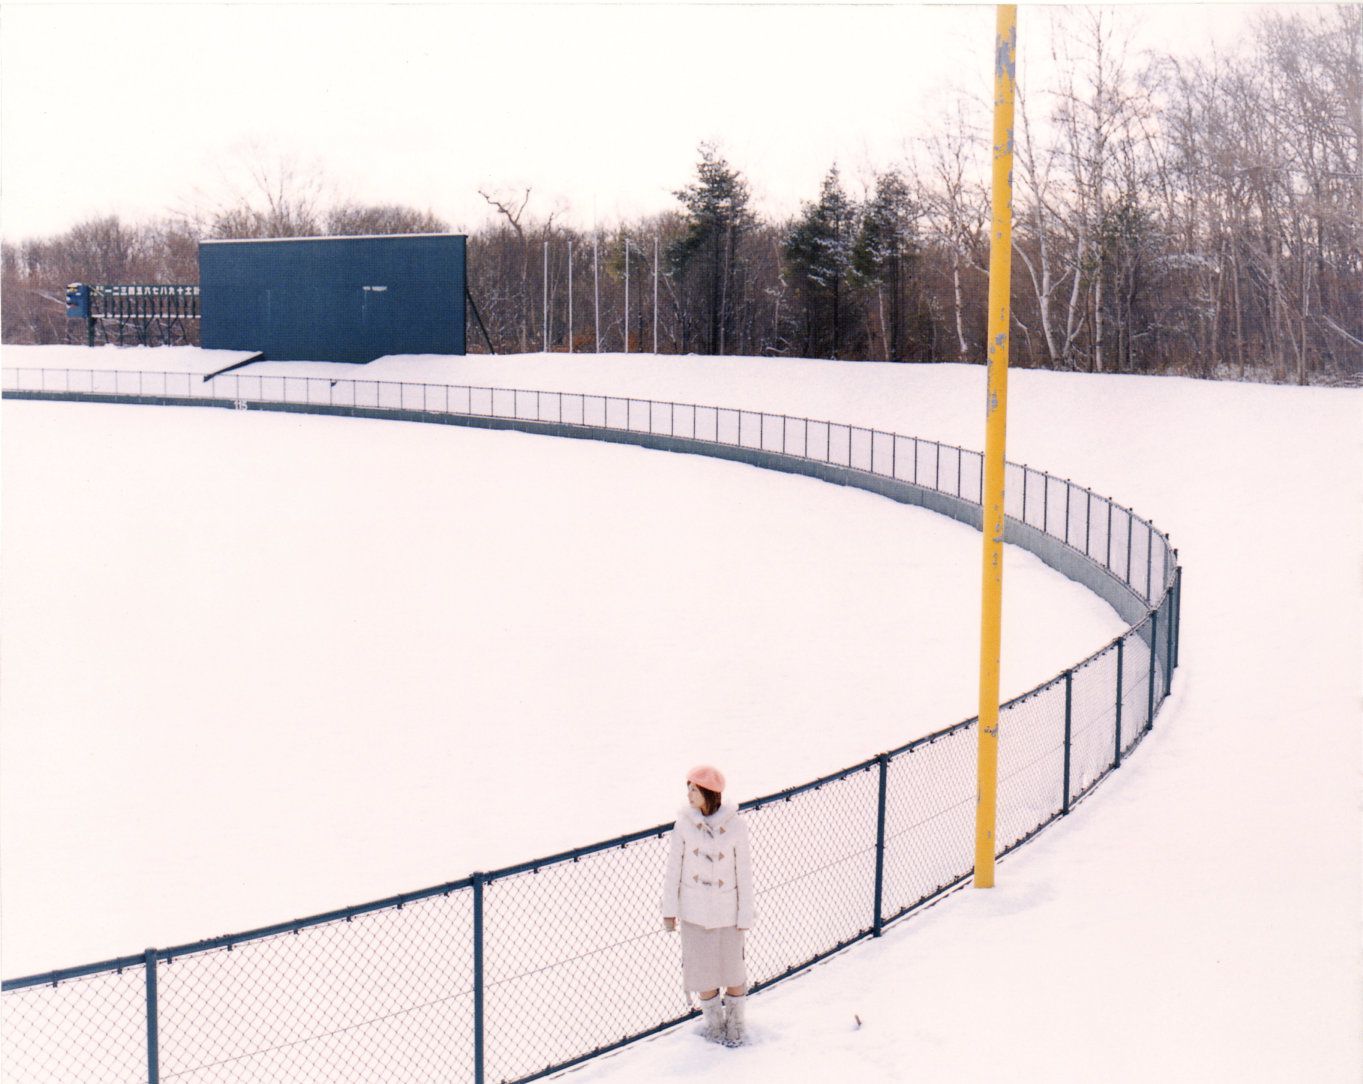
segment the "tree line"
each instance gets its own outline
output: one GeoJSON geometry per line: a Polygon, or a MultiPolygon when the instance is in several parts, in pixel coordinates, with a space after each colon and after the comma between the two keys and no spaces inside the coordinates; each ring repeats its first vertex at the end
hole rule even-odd
{"type": "MultiPolygon", "coordinates": [[[[1095,372],[1171,373],[1301,382],[1357,381],[1363,368],[1363,9],[1352,6],[1257,15],[1252,39],[1235,55],[1184,61],[1168,54],[1134,60],[1116,16],[1095,8],[1065,11],[1050,85],[1021,88],[1015,114],[1013,364],[1095,372]]],[[[798,213],[780,219],[756,213],[742,168],[710,144],[700,146],[694,176],[677,188],[675,208],[590,234],[532,212],[533,193],[482,192],[494,217],[469,235],[469,275],[474,299],[497,352],[653,350],[664,352],[903,361],[984,361],[989,235],[988,105],[960,94],[900,161],[851,184],[835,162],[798,213]]],[[[3,244],[3,335],[6,342],[60,342],[83,334],[68,328],[58,300],[65,282],[195,282],[200,237],[273,237],[446,231],[440,217],[408,207],[325,203],[308,177],[261,169],[251,192],[210,212],[133,226],[111,217],[84,222],[58,237],[3,244]]]]}

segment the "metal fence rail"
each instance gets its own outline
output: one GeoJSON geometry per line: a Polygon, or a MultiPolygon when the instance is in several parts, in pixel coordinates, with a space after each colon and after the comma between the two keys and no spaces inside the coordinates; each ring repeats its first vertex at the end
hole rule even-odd
{"type": "MultiPolygon", "coordinates": [[[[279,926],[3,982],[4,1081],[246,1081],[375,1079],[520,1082],[537,1079],[677,1023],[693,1014],[681,988],[678,940],[662,931],[656,908],[669,824],[505,869],[279,926]]],[[[231,373],[209,380],[193,374],[62,369],[5,369],[4,392],[15,397],[281,409],[469,424],[648,444],[808,473],[978,521],[983,457],[960,447],[856,426],[739,409],[548,391],[231,373]]],[[[965,880],[972,873],[976,735],[973,718],[799,787],[742,803],[751,830],[758,920],[748,940],[749,978],[758,991],[867,936],[965,880]]],[[[1151,727],[1177,667],[1181,572],[1168,538],[1130,510],[1065,479],[1012,463],[1007,466],[1008,537],[1103,594],[1132,624],[1125,634],[1051,680],[1002,706],[997,840],[1003,855],[1067,813],[1131,752],[1151,727]]]]}

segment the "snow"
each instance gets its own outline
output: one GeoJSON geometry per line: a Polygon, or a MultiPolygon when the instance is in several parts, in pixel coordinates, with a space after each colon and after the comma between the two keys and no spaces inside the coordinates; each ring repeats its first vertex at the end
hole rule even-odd
{"type": "MultiPolygon", "coordinates": [[[[46,910],[62,905],[50,886],[124,875],[111,868],[41,870],[16,882],[9,846],[30,831],[80,850],[159,855],[134,832],[186,836],[146,895],[175,898],[120,951],[210,931],[183,914],[185,883],[225,896],[223,930],[294,914],[312,889],[324,907],[459,875],[477,861],[519,858],[669,817],[673,769],[704,747],[729,768],[741,797],[799,780],[970,713],[977,535],[927,514],[810,481],[664,453],[393,423],[153,408],[5,403],[5,565],[5,974],[82,959],[103,916],[46,916],[48,943],[27,962],[10,943],[25,913],[11,897],[33,890],[46,910]],[[41,708],[44,673],[74,681],[50,712],[91,742],[57,764],[37,762],[45,788],[109,755],[136,820],[95,805],[80,815],[17,777],[14,722],[41,708]],[[505,682],[475,672],[466,719],[508,709],[536,731],[533,743],[484,728],[465,740],[441,713],[457,651],[492,651],[505,682]],[[463,740],[479,765],[510,762],[477,825],[449,817],[437,760],[463,740]],[[791,596],[818,600],[813,642],[842,653],[813,667],[781,615],[791,596]],[[238,635],[212,654],[210,679],[181,631],[212,618],[238,635]],[[936,704],[898,708],[921,682],[871,679],[900,665],[942,681],[936,704]],[[463,590],[469,613],[495,613],[496,642],[436,614],[463,590]],[[852,719],[838,727],[798,703],[836,682],[820,710],[854,695],[852,719]],[[566,730],[574,709],[600,727],[603,702],[633,725],[629,731],[566,730]],[[741,730],[692,735],[739,695],[741,730]],[[98,712],[140,730],[101,738],[80,717],[98,712]],[[306,648],[313,613],[341,646],[329,654],[306,648]],[[155,823],[167,804],[207,808],[178,828],[155,823]],[[547,693],[522,663],[534,651],[560,680],[547,693]],[[355,784],[377,769],[405,785],[377,796],[355,784]],[[214,768],[201,767],[204,740],[188,724],[219,735],[214,768]],[[385,743],[376,751],[360,724],[386,715],[385,743]],[[304,791],[280,797],[319,756],[327,759],[304,791]],[[106,628],[82,630],[71,620],[89,601],[106,628]],[[582,787],[582,769],[608,772],[612,787],[582,787]],[[724,675],[719,690],[687,687],[693,674],[724,675]],[[26,629],[70,638],[41,652],[26,629]],[[164,629],[144,612],[151,604],[181,621],[164,629]],[[263,691],[271,718],[252,718],[250,697],[263,691]],[[464,552],[490,564],[460,577],[464,552]],[[374,658],[394,667],[378,693],[374,658]],[[131,613],[144,639],[117,635],[131,613]],[[44,823],[14,822],[40,802],[44,823]],[[255,821],[255,803],[288,814],[255,821]],[[186,778],[155,769],[172,756],[186,778]],[[69,844],[83,828],[108,835],[69,844]]],[[[1147,742],[1076,813],[1000,864],[996,889],[962,892],[751,1001],[755,1045],[735,1052],[706,1045],[687,1026],[580,1069],[579,1080],[668,1081],[721,1069],[760,1079],[1356,1081],[1363,1066],[1363,838],[1360,833],[1363,492],[1363,392],[1016,370],[1010,377],[1009,458],[1070,476],[1154,518],[1181,549],[1186,600],[1175,689],[1147,742]]],[[[982,369],[754,359],[534,356],[380,359],[365,375],[643,396],[832,418],[979,447],[982,369]]],[[[1110,611],[1012,555],[1005,573],[1005,682],[1014,690],[1105,643],[1110,611]]],[[[147,899],[102,881],[97,910],[112,922],[147,899]]]]}

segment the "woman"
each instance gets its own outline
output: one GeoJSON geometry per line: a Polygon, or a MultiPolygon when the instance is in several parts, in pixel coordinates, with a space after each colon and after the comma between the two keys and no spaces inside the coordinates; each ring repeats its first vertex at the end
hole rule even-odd
{"type": "Polygon", "coordinates": [[[681,810],[672,832],[661,905],[665,930],[681,930],[684,989],[699,994],[705,1038],[734,1047],[745,1041],[746,976],[744,938],[753,921],[753,894],[748,829],[735,804],[722,802],[725,779],[716,768],[703,764],[687,774],[689,804],[681,810]]]}

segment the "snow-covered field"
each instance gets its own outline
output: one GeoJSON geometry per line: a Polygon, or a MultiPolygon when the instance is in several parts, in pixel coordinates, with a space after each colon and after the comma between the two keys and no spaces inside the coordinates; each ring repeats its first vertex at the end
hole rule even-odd
{"type": "MultiPolygon", "coordinates": [[[[4,974],[121,952],[355,901],[667,818],[673,769],[703,752],[730,765],[741,797],[786,785],[971,713],[978,535],[923,513],[821,483],[665,453],[395,423],[13,401],[4,406],[4,974]],[[226,906],[206,929],[183,909],[220,897],[226,906]],[[29,929],[65,936],[26,959],[29,929]],[[133,881],[106,852],[153,862],[133,881]]],[[[582,1069],[583,1079],[670,1080],[722,1069],[762,1080],[1356,1080],[1363,1067],[1363,956],[1360,952],[1360,714],[1363,392],[1017,371],[1011,376],[1009,456],[1109,492],[1170,532],[1186,569],[1180,670],[1154,736],[1080,811],[1003,864],[996,890],[967,892],[753,1001],[756,1044],[737,1053],[710,1047],[683,1030],[582,1069]]],[[[539,356],[383,360],[365,368],[380,377],[637,395],[831,418],[979,447],[983,370],[774,360],[539,356]]],[[[1005,570],[1005,684],[1015,692],[1107,641],[1117,625],[1107,608],[1021,554],[1005,570]]],[[[5,348],[7,366],[46,352],[5,348]]]]}

